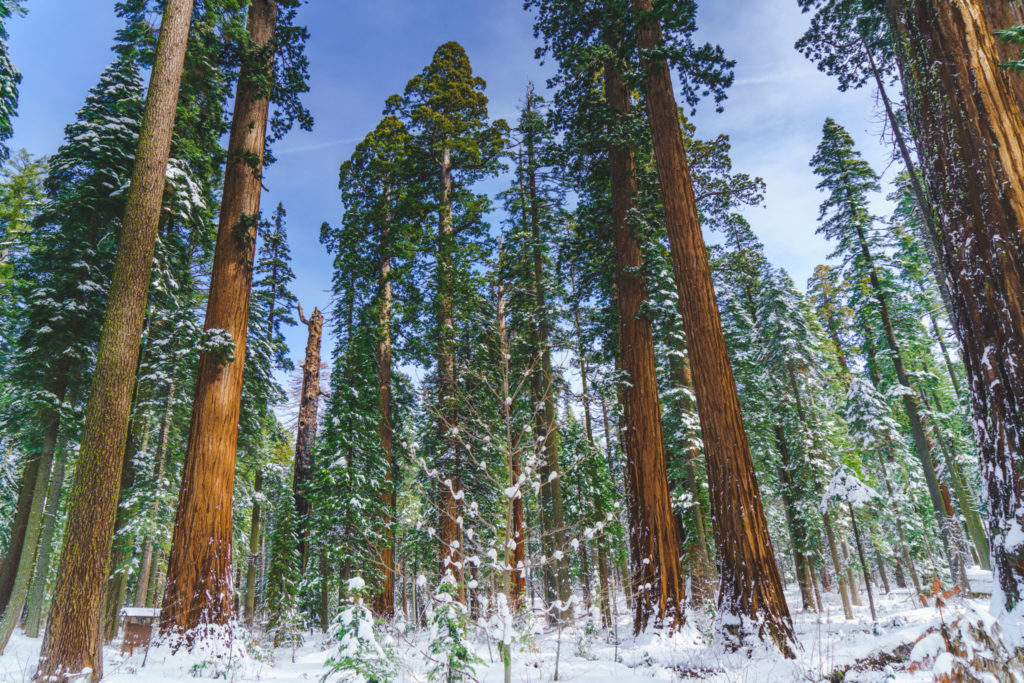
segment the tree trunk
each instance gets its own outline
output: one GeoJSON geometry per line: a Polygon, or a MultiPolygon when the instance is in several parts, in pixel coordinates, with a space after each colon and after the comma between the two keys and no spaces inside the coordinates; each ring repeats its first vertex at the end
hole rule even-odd
{"type": "Polygon", "coordinates": [[[956,583],[966,587],[966,575],[956,569],[959,565],[954,556],[954,542],[950,535],[950,520],[943,505],[932,454],[932,445],[927,434],[902,356],[902,351],[896,337],[886,298],[883,291],[863,227],[857,226],[860,248],[868,273],[873,296],[876,301],[891,359],[900,385],[905,389],[902,394],[904,409],[909,421],[917,455],[919,460],[950,566],[951,576],[956,583]]]}
{"type": "Polygon", "coordinates": [[[320,390],[319,376],[321,357],[321,345],[323,326],[323,314],[315,307],[309,319],[304,318],[300,304],[298,310],[300,322],[307,326],[308,334],[303,370],[303,380],[300,399],[294,463],[293,484],[301,573],[305,575],[309,558],[309,527],[311,520],[312,506],[308,495],[313,473],[313,459],[318,420],[318,409],[320,390]]]}
{"type": "Polygon", "coordinates": [[[457,440],[455,435],[458,425],[456,403],[454,301],[455,276],[454,269],[455,233],[452,215],[453,180],[450,149],[444,148],[439,173],[441,187],[436,270],[440,339],[438,350],[438,418],[442,452],[439,464],[439,575],[449,575],[454,580],[459,601],[465,604],[465,591],[463,530],[460,524],[462,491],[457,440]]]}
{"type": "MultiPolygon", "coordinates": [[[[506,301],[504,284],[499,282],[496,289],[497,321],[502,378],[500,415],[502,419],[509,472],[509,486],[513,493],[508,503],[505,539],[505,562],[508,567],[505,588],[508,592],[510,609],[514,614],[522,607],[525,591],[526,554],[522,484],[520,480],[522,473],[520,458],[520,437],[513,434],[511,415],[511,396],[509,362],[511,358],[506,319],[506,301]]],[[[505,255],[501,252],[498,259],[503,259],[505,255]]]]}
{"type": "MultiPolygon", "coordinates": [[[[262,169],[269,103],[257,82],[270,68],[270,56],[261,51],[264,59],[246,63],[240,75],[228,148],[228,157],[207,310],[205,330],[225,330],[234,342],[234,359],[226,362],[210,353],[201,353],[178,505],[167,572],[167,580],[160,620],[160,633],[190,634],[199,625],[225,625],[230,618],[232,601],[231,556],[232,498],[254,251],[260,200],[262,169]]],[[[274,33],[278,9],[276,0],[254,0],[249,8],[248,31],[254,48],[267,47],[274,33]]]]}
{"type": "Polygon", "coordinates": [[[989,532],[994,566],[1006,610],[1011,611],[1024,603],[1024,544],[1007,545],[1005,538],[1024,527],[1024,473],[1019,466],[1019,455],[1024,447],[1024,314],[1020,299],[1024,290],[1024,126],[1021,108],[1006,74],[999,67],[999,52],[979,0],[960,0],[938,3],[915,0],[886,0],[892,23],[903,30],[900,54],[911,119],[930,194],[943,213],[942,256],[950,277],[956,328],[966,368],[989,508],[989,532]]]}
{"type": "Polygon", "coordinates": [[[0,656],[4,652],[14,628],[18,624],[26,601],[35,564],[35,557],[42,530],[42,519],[47,487],[51,477],[51,470],[58,438],[59,424],[56,419],[51,419],[43,440],[42,447],[39,457],[39,468],[31,496],[31,506],[28,515],[23,547],[15,576],[10,599],[0,619],[0,656]]]}
{"type": "Polygon", "coordinates": [[[50,563],[58,512],[64,480],[66,456],[63,446],[56,452],[55,461],[45,508],[42,534],[39,542],[35,570],[27,610],[25,629],[25,635],[31,638],[38,638],[42,618],[46,587],[49,577],[50,563]]]}
{"type": "Polygon", "coordinates": [[[794,634],[760,496],[739,405],[738,395],[724,339],[682,136],[669,68],[665,58],[650,55],[664,41],[660,25],[653,13],[652,0],[631,0],[639,16],[638,41],[643,57],[645,96],[681,313],[689,352],[704,443],[718,555],[722,573],[719,611],[736,615],[741,622],[730,635],[737,645],[742,639],[744,630],[757,624],[762,638],[766,632],[787,657],[793,656],[794,634]]]}
{"type": "Polygon", "coordinates": [[[806,525],[799,512],[795,495],[795,485],[790,476],[793,465],[782,425],[775,424],[775,437],[780,456],[780,464],[777,470],[784,510],[789,530],[795,565],[795,572],[802,598],[802,606],[804,610],[814,610],[815,605],[807,558],[805,554],[807,547],[807,532],[806,525]]]}
{"type": "Polygon", "coordinates": [[[254,488],[255,496],[251,518],[248,544],[249,556],[247,560],[243,609],[244,620],[247,628],[251,628],[255,614],[256,573],[260,538],[262,529],[261,508],[259,497],[262,491],[262,470],[257,470],[255,477],[254,488]]]}
{"type": "Polygon", "coordinates": [[[391,336],[392,294],[390,244],[390,214],[385,220],[382,238],[383,253],[379,269],[379,303],[377,348],[379,421],[378,426],[381,448],[385,458],[386,472],[383,498],[384,516],[380,555],[383,575],[381,585],[374,602],[374,612],[378,617],[389,620],[394,616],[395,568],[394,510],[396,503],[394,488],[393,423],[392,390],[392,340],[391,336]]]}
{"type": "MultiPolygon", "coordinates": [[[[533,313],[532,330],[533,357],[532,382],[535,434],[540,449],[538,474],[540,475],[539,503],[542,509],[542,551],[547,559],[544,569],[546,600],[551,605],[557,600],[560,608],[551,612],[551,618],[563,618],[571,596],[571,587],[559,462],[559,442],[558,421],[554,395],[554,378],[551,355],[549,310],[547,310],[543,244],[540,218],[541,200],[537,191],[537,143],[533,129],[527,129],[523,143],[526,153],[526,172],[523,202],[523,210],[531,235],[533,313]]],[[[535,97],[531,88],[526,100],[526,115],[531,114],[535,97]]]]}
{"type": "Polygon", "coordinates": [[[126,199],[124,219],[90,393],[80,451],[68,505],[69,512],[57,582],[37,675],[44,679],[60,680],[69,673],[91,667],[94,679],[102,677],[102,648],[98,636],[99,602],[108,570],[123,452],[128,433],[129,414],[147,298],[180,83],[193,5],[192,0],[171,0],[165,5],[131,179],[126,199]]]}
{"type": "Polygon", "coordinates": [[[868,568],[862,541],[853,506],[848,504],[854,536],[864,579],[865,586],[868,596],[872,621],[877,621],[877,617],[870,577],[870,572],[868,568]]]}
{"type": "MultiPolygon", "coordinates": [[[[4,611],[9,602],[21,557],[31,509],[42,453],[29,453],[22,474],[16,511],[9,533],[8,549],[4,558],[2,574],[0,572],[0,612],[4,611]]],[[[49,421],[60,420],[54,413],[49,421]]]]}
{"type": "MultiPolygon", "coordinates": [[[[154,486],[163,487],[163,476],[165,465],[175,398],[176,377],[172,376],[168,388],[168,396],[161,423],[157,448],[154,458],[154,486]]],[[[148,595],[151,582],[151,575],[155,573],[153,568],[154,544],[152,540],[147,538],[144,544],[142,558],[133,602],[133,606],[138,607],[149,606],[148,595]]],[[[153,503],[150,512],[150,519],[155,519],[160,507],[158,497],[153,503]]]]}
{"type": "Polygon", "coordinates": [[[827,511],[824,515],[824,526],[826,534],[829,552],[836,578],[843,607],[844,615],[847,620],[851,620],[854,618],[851,605],[850,590],[843,572],[842,563],[837,547],[834,531],[831,522],[830,514],[827,511]]]}
{"type": "MultiPolygon", "coordinates": [[[[626,463],[632,570],[631,582],[634,600],[634,631],[638,634],[646,629],[653,615],[659,625],[676,628],[685,620],[685,585],[680,558],[680,541],[670,499],[651,322],[640,313],[647,296],[646,284],[641,273],[642,258],[629,218],[637,191],[635,159],[632,149],[612,143],[609,148],[619,333],[620,368],[629,379],[620,389],[623,409],[622,442],[626,463]]],[[[615,118],[613,125],[621,125],[631,117],[630,93],[615,61],[608,60],[605,65],[605,94],[615,118]]],[[[614,128],[608,133],[614,139],[614,128]]]]}

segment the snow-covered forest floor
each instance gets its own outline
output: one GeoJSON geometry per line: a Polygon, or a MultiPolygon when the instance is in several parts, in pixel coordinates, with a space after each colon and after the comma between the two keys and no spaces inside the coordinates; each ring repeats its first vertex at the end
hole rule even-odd
{"type": "MultiPolygon", "coordinates": [[[[514,642],[512,680],[543,683],[556,680],[620,683],[651,680],[678,681],[933,681],[933,666],[910,668],[911,650],[924,633],[967,612],[987,613],[988,599],[981,596],[971,599],[953,598],[940,611],[932,604],[925,606],[909,590],[895,589],[888,595],[875,595],[879,618],[873,626],[865,594],[863,606],[854,608],[856,621],[845,621],[836,593],[823,594],[825,609],[822,614],[799,611],[799,593],[794,583],[787,592],[801,649],[796,660],[787,660],[769,649],[726,655],[707,645],[711,623],[691,614],[685,630],[670,636],[648,634],[632,637],[630,616],[620,601],[616,629],[595,632],[583,623],[559,632],[536,623],[533,635],[514,642]]],[[[271,649],[251,644],[245,656],[234,659],[229,666],[198,654],[174,653],[157,645],[129,656],[121,654],[119,640],[105,648],[105,680],[111,683],[142,683],[183,680],[282,681],[320,681],[328,671],[327,662],[337,648],[331,639],[314,632],[299,647],[271,649]]],[[[404,635],[393,635],[389,644],[399,661],[397,681],[410,682],[427,681],[429,630],[405,630],[404,635]]],[[[30,680],[41,641],[16,633],[0,663],[0,682],[11,683],[30,680]]],[[[483,662],[475,670],[480,683],[503,681],[503,669],[493,639],[487,639],[482,629],[475,629],[472,643],[483,662]]],[[[975,569],[971,578],[975,594],[991,589],[991,574],[975,569]]],[[[336,673],[330,680],[346,680],[336,673]]]]}

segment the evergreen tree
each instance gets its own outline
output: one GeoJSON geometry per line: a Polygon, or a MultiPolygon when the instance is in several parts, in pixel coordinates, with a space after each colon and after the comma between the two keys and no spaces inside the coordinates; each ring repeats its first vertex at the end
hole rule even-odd
{"type": "Polygon", "coordinates": [[[814,172],[822,178],[818,188],[829,194],[820,209],[821,224],[817,232],[838,243],[835,255],[840,256],[851,280],[868,284],[868,305],[880,321],[902,396],[903,406],[909,422],[917,454],[950,563],[950,571],[955,580],[961,583],[966,581],[955,555],[946,511],[940,491],[931,449],[915,392],[911,385],[891,315],[890,296],[875,260],[879,247],[874,229],[875,220],[868,208],[868,193],[879,190],[877,176],[856,150],[848,133],[832,119],[826,119],[822,142],[811,162],[814,172]]]}
{"type": "Polygon", "coordinates": [[[460,456],[454,440],[458,428],[456,360],[457,306],[460,292],[466,291],[474,256],[479,253],[484,226],[482,218],[489,208],[488,198],[473,191],[473,183],[499,172],[507,127],[503,120],[489,121],[484,79],[474,75],[466,53],[458,43],[450,42],[439,46],[430,64],[407,84],[403,95],[389,97],[388,110],[402,120],[409,134],[419,222],[437,224],[436,241],[420,245],[433,257],[431,322],[427,325],[436,360],[437,395],[434,403],[440,440],[436,466],[443,474],[438,490],[440,561],[442,573],[451,572],[458,587],[465,584],[461,546],[463,538],[459,525],[461,501],[460,456]]]}
{"type": "Polygon", "coordinates": [[[7,26],[7,21],[11,16],[24,13],[21,0],[3,0],[0,4],[0,162],[6,162],[10,155],[10,151],[4,142],[13,135],[13,124],[12,120],[16,114],[18,102],[18,87],[22,79],[22,75],[13,64],[10,59],[7,42],[9,37],[7,26]]]}

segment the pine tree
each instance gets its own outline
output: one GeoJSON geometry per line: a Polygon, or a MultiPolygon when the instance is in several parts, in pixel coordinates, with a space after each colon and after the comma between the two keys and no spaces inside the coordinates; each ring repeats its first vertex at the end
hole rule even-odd
{"type": "Polygon", "coordinates": [[[250,525],[243,609],[246,622],[251,625],[255,610],[257,557],[262,529],[262,482],[269,422],[274,421],[270,411],[273,406],[284,402],[284,392],[274,376],[274,370],[291,370],[293,365],[288,355],[282,327],[296,324],[291,312],[298,302],[288,287],[295,276],[291,268],[284,208],[280,203],[274,212],[273,221],[261,226],[262,239],[254,266],[254,275],[246,351],[246,368],[243,383],[238,443],[240,460],[251,462],[255,470],[253,478],[254,496],[250,525]]]}
{"type": "MultiPolygon", "coordinates": [[[[518,124],[512,132],[518,143],[513,185],[505,194],[505,208],[513,228],[507,244],[510,298],[509,305],[513,328],[528,336],[531,348],[529,366],[531,400],[536,409],[534,417],[534,442],[540,462],[541,487],[538,493],[542,547],[545,558],[562,557],[546,563],[542,575],[547,603],[567,606],[571,595],[561,474],[559,467],[559,425],[555,402],[556,378],[552,362],[552,348],[556,333],[553,311],[557,305],[557,286],[551,274],[550,254],[555,222],[561,218],[559,190],[555,184],[553,164],[556,149],[553,132],[547,119],[547,105],[530,84],[527,89],[518,124]]],[[[563,607],[551,615],[560,618],[563,607]]]]}
{"type": "Polygon", "coordinates": [[[99,629],[92,626],[98,615],[98,601],[106,574],[114,526],[122,454],[127,435],[133,376],[137,368],[139,347],[136,342],[142,331],[178,95],[192,11],[192,0],[171,0],[164,9],[159,40],[125,204],[125,212],[92,383],[79,456],[69,503],[69,514],[53,603],[37,674],[44,677],[90,668],[98,675],[102,674],[102,647],[94,642],[99,629]]]}
{"type": "Polygon", "coordinates": [[[3,0],[0,4],[0,162],[6,162],[10,155],[10,151],[4,142],[13,135],[13,124],[12,120],[16,114],[18,102],[18,87],[22,79],[22,75],[10,60],[7,42],[9,37],[6,22],[11,16],[24,13],[21,0],[3,0]]]}
{"type": "Polygon", "coordinates": [[[904,410],[909,421],[917,454],[950,563],[950,572],[958,583],[966,581],[966,577],[958,569],[959,562],[955,559],[947,514],[940,491],[931,448],[915,392],[911,385],[892,318],[890,302],[875,260],[878,246],[871,241],[875,220],[868,208],[868,193],[879,190],[877,176],[855,149],[850,135],[831,118],[825,121],[822,142],[811,162],[816,174],[823,178],[817,187],[830,194],[820,208],[821,223],[818,232],[839,243],[834,255],[842,256],[844,267],[850,270],[850,280],[869,283],[870,305],[880,320],[898,382],[901,387],[904,410]]]}

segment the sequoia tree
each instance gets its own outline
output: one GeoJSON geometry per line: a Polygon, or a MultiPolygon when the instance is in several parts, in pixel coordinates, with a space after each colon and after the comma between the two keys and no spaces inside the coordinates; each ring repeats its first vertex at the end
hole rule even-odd
{"type": "Polygon", "coordinates": [[[201,354],[187,448],[160,620],[161,632],[186,634],[200,625],[226,624],[231,615],[232,597],[231,566],[232,496],[252,271],[270,97],[273,83],[271,43],[278,18],[278,0],[254,0],[250,6],[248,23],[249,43],[239,77],[228,149],[228,158],[207,311],[205,330],[230,337],[231,348],[226,352],[207,351],[201,354]]]}
{"type": "Polygon", "coordinates": [[[390,97],[387,108],[402,119],[409,133],[416,182],[422,187],[421,217],[437,221],[436,243],[431,246],[435,261],[433,278],[435,288],[433,337],[437,370],[437,397],[435,408],[441,444],[438,460],[439,555],[440,575],[451,573],[460,586],[464,584],[463,547],[461,461],[457,440],[459,422],[456,367],[456,294],[468,268],[463,255],[471,239],[482,232],[481,216],[488,208],[488,199],[471,191],[471,184],[498,172],[507,128],[504,121],[489,122],[484,79],[474,75],[467,55],[460,44],[447,41],[436,50],[430,64],[407,84],[404,95],[390,97]]]}
{"type": "Polygon", "coordinates": [[[912,126],[930,195],[940,211],[942,258],[949,276],[955,329],[962,348],[989,510],[989,534],[1002,608],[1010,613],[1024,606],[1024,473],[1020,458],[1024,442],[1024,314],[1021,303],[1024,280],[1024,117],[1006,73],[999,68],[1000,56],[981,0],[886,0],[889,18],[898,32],[900,60],[912,126]]]}
{"type": "MultiPolygon", "coordinates": [[[[645,96],[680,307],[692,370],[694,388],[706,455],[715,536],[722,573],[719,610],[741,620],[735,635],[742,638],[744,629],[756,626],[760,633],[767,632],[783,652],[792,657],[793,629],[771,542],[746,437],[735,381],[727,352],[698,215],[695,196],[685,152],[669,66],[661,51],[666,43],[651,0],[631,0],[637,15],[637,31],[645,96]]],[[[716,53],[707,45],[699,54],[714,68],[716,53]]]]}

